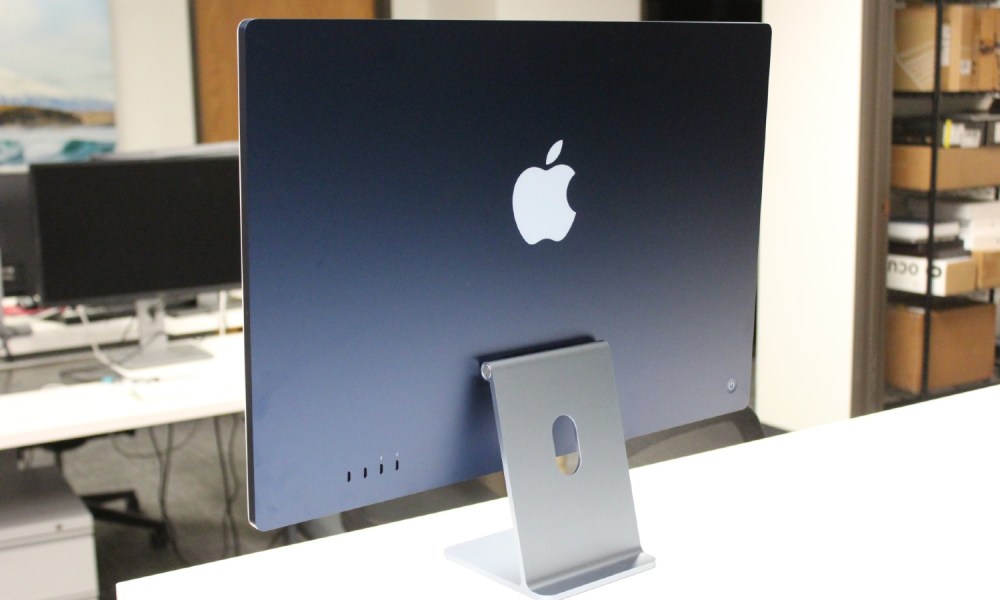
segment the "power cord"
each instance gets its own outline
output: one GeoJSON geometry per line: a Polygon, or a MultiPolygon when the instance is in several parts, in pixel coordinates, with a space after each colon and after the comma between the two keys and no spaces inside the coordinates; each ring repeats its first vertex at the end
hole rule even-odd
{"type": "MultiPolygon", "coordinates": [[[[126,449],[120,445],[120,438],[122,434],[110,436],[110,440],[113,448],[118,454],[128,459],[152,459],[157,457],[156,452],[143,453],[145,452],[138,452],[126,449]]],[[[199,428],[199,421],[192,421],[185,437],[176,443],[171,449],[171,451],[177,451],[188,445],[193,439],[199,428]]]]}
{"type": "Polygon", "coordinates": [[[166,501],[173,451],[173,424],[167,424],[167,435],[166,448],[161,450],[159,443],[154,432],[154,428],[149,428],[148,431],[157,460],[160,474],[158,500],[161,516],[167,532],[167,540],[170,547],[182,566],[189,566],[193,564],[182,552],[177,541],[176,529],[167,511],[166,501]]]}
{"type": "Polygon", "coordinates": [[[223,557],[229,556],[230,549],[235,556],[241,555],[241,546],[239,532],[236,520],[233,514],[233,506],[239,491],[240,482],[235,467],[233,455],[233,445],[239,425],[238,417],[234,416],[230,427],[228,445],[229,458],[225,456],[226,451],[223,447],[222,421],[223,417],[217,417],[213,419],[215,431],[215,436],[223,487],[224,507],[222,522],[223,542],[223,557]]]}
{"type": "Polygon", "coordinates": [[[111,370],[123,380],[130,379],[130,374],[122,367],[110,359],[99,346],[92,336],[91,324],[85,305],[77,305],[76,310],[87,333],[86,338],[94,356],[103,365],[111,370]]]}

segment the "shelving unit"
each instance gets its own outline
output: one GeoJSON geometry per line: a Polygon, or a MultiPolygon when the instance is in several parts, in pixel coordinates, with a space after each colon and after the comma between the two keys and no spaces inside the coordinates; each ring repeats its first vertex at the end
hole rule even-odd
{"type": "MultiPolygon", "coordinates": [[[[927,199],[927,234],[926,254],[927,266],[924,293],[919,297],[923,312],[922,341],[920,348],[920,391],[914,394],[900,390],[890,390],[891,401],[908,402],[924,400],[960,391],[999,383],[994,365],[992,376],[987,380],[961,385],[947,389],[930,389],[932,337],[936,300],[931,292],[934,273],[933,266],[937,251],[935,238],[936,209],[941,192],[973,189],[986,187],[993,188],[993,199],[1000,198],[1000,146],[984,146],[980,148],[943,148],[940,137],[943,120],[942,103],[944,99],[959,98],[979,99],[997,95],[998,89],[986,91],[942,91],[942,84],[944,25],[944,5],[968,5],[986,7],[992,3],[980,1],[953,1],[935,0],[933,6],[935,11],[933,56],[933,85],[930,91],[895,91],[895,98],[915,98],[930,102],[931,135],[929,145],[894,145],[892,151],[892,183],[894,196],[921,194],[927,199]]],[[[989,305],[994,305],[994,292],[989,289],[989,305]]],[[[976,32],[971,41],[978,44],[980,35],[976,32]]],[[[964,69],[964,65],[952,64],[952,68],[964,69]]],[[[973,52],[990,50],[973,47],[973,52]]],[[[1000,29],[1000,20],[995,24],[1000,29]]]]}

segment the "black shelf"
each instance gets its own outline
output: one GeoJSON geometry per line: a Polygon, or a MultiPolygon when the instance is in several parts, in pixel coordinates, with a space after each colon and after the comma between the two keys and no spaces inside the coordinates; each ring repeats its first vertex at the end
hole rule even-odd
{"type": "Polygon", "coordinates": [[[989,380],[940,389],[922,393],[916,393],[892,387],[887,385],[885,389],[885,410],[919,403],[925,401],[949,396],[958,393],[967,392],[1000,385],[1000,375],[995,370],[994,374],[989,380]]]}
{"type": "MultiPolygon", "coordinates": [[[[986,91],[942,91],[938,92],[941,97],[970,97],[993,96],[1000,96],[1000,90],[990,90],[986,91]]],[[[898,91],[894,90],[893,95],[897,98],[909,98],[930,99],[934,96],[934,91],[898,91]]]]}
{"type": "MultiPolygon", "coordinates": [[[[909,295],[912,304],[924,307],[920,375],[920,390],[916,393],[898,389],[886,384],[886,408],[892,408],[962,392],[1000,384],[1000,377],[995,363],[992,377],[988,380],[941,389],[929,389],[930,352],[931,344],[931,313],[940,300],[931,294],[932,280],[932,270],[927,268],[925,293],[909,295]]],[[[1000,186],[971,186],[962,190],[940,190],[938,175],[940,155],[944,151],[940,146],[940,126],[933,126],[930,142],[929,186],[927,190],[892,188],[893,196],[926,198],[928,206],[927,222],[929,238],[933,240],[937,200],[950,194],[971,190],[993,189],[995,198],[1000,199],[1000,186]]],[[[902,91],[893,91],[894,98],[914,98],[928,103],[925,114],[939,124],[944,118],[942,104],[952,98],[1000,98],[1000,91],[991,90],[949,91],[942,90],[942,77],[940,60],[933,60],[933,86],[931,90],[918,92],[902,91]]],[[[936,18],[934,37],[933,57],[941,56],[944,7],[952,5],[991,6],[990,2],[982,0],[933,0],[922,3],[935,8],[936,18]]],[[[936,248],[933,244],[928,246],[926,256],[929,264],[933,263],[936,248]]],[[[990,304],[994,299],[994,289],[989,291],[990,304]]]]}

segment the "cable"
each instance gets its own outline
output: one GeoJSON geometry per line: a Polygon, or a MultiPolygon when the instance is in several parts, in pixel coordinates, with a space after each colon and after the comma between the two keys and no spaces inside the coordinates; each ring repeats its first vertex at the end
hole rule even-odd
{"type": "Polygon", "coordinates": [[[93,339],[91,335],[91,323],[88,317],[85,306],[81,304],[76,306],[77,313],[79,314],[81,321],[87,331],[87,340],[96,359],[102,364],[110,369],[123,380],[127,381],[131,380],[131,376],[127,370],[110,360],[93,339]]]}
{"type": "Polygon", "coordinates": [[[14,355],[10,349],[8,341],[8,336],[0,332],[0,343],[2,343],[2,348],[4,352],[4,359],[8,361],[12,361],[14,359],[14,355]]]}
{"type": "MultiPolygon", "coordinates": [[[[124,449],[119,444],[120,436],[125,434],[120,433],[115,435],[110,436],[111,443],[114,450],[120,455],[129,459],[150,459],[157,458],[156,453],[143,453],[124,449]]],[[[199,421],[191,421],[189,430],[185,438],[175,444],[170,450],[176,451],[181,449],[190,443],[194,438],[200,423],[199,421]]]]}
{"type": "Polygon", "coordinates": [[[243,413],[233,414],[233,428],[230,434],[229,449],[230,471],[232,476],[234,492],[234,500],[242,489],[243,483],[238,474],[242,469],[243,465],[237,465],[235,456],[234,443],[237,438],[237,433],[244,431],[244,426],[243,413]]]}
{"type": "MultiPolygon", "coordinates": [[[[229,556],[230,545],[235,556],[241,554],[239,533],[232,511],[233,503],[237,493],[236,482],[232,480],[233,475],[231,460],[227,461],[222,441],[222,417],[216,416],[213,420],[216,444],[219,460],[219,464],[222,477],[224,505],[222,521],[223,539],[223,556],[229,556]]],[[[236,422],[230,428],[230,449],[231,451],[233,433],[236,429],[236,422]]]]}
{"type": "Polygon", "coordinates": [[[171,466],[173,449],[173,424],[167,424],[167,444],[165,449],[161,450],[153,428],[148,429],[149,434],[160,469],[160,476],[158,500],[162,519],[167,532],[168,543],[177,558],[183,566],[189,566],[193,563],[183,555],[177,542],[177,537],[175,528],[167,513],[166,500],[168,490],[169,474],[171,466]]]}
{"type": "MultiPolygon", "coordinates": [[[[226,463],[224,456],[224,452],[221,440],[220,423],[220,417],[217,416],[213,418],[213,424],[215,435],[215,439],[221,473],[224,500],[229,498],[229,480],[226,463]]],[[[230,538],[229,537],[230,530],[228,519],[232,517],[228,510],[228,506],[224,505],[222,520],[223,552],[224,557],[229,555],[230,538]]]]}
{"type": "Polygon", "coordinates": [[[238,416],[234,415],[232,418],[232,426],[230,431],[229,446],[228,450],[229,454],[229,468],[231,479],[231,493],[227,500],[228,509],[230,513],[231,525],[235,542],[235,551],[238,556],[241,552],[241,546],[236,518],[232,516],[232,511],[241,490],[242,484],[238,474],[237,464],[235,464],[234,445],[241,423],[238,416]]]}

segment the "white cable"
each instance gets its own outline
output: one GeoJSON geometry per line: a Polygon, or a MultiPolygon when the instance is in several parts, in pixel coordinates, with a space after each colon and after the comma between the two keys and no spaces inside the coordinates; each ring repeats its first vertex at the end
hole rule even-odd
{"type": "Polygon", "coordinates": [[[77,305],[76,310],[85,329],[86,338],[96,359],[102,364],[111,370],[125,381],[131,381],[131,375],[128,370],[114,363],[101,349],[93,337],[90,322],[84,305],[77,305]]]}

